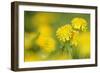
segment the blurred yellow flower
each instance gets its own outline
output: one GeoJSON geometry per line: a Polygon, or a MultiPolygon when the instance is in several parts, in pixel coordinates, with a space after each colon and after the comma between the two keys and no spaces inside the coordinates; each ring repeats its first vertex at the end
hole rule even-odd
{"type": "Polygon", "coordinates": [[[72,21],[72,26],[75,30],[76,29],[83,31],[86,31],[87,29],[87,21],[85,19],[76,17],[76,19],[75,17],[72,21]]]}
{"type": "Polygon", "coordinates": [[[50,24],[54,19],[54,14],[52,13],[44,13],[40,12],[40,13],[35,14],[35,16],[33,16],[33,24],[36,24],[38,26],[42,26],[50,24]]]}
{"type": "Polygon", "coordinates": [[[24,45],[25,49],[29,49],[32,48],[32,43],[33,39],[37,36],[36,35],[34,32],[30,33],[25,32],[24,41],[24,45]]]}
{"type": "Polygon", "coordinates": [[[52,28],[49,26],[42,26],[38,28],[38,32],[40,32],[40,35],[49,36],[53,35],[52,34],[52,28]]]}
{"type": "Polygon", "coordinates": [[[72,45],[77,46],[78,44],[79,36],[79,32],[74,30],[73,30],[72,34],[71,43],[72,45]]]}
{"type": "Polygon", "coordinates": [[[34,54],[26,54],[24,58],[24,61],[27,62],[37,61],[42,60],[42,58],[36,54],[32,53],[34,54]]]}
{"type": "Polygon", "coordinates": [[[82,33],[79,37],[79,48],[80,46],[79,53],[80,51],[80,56],[84,58],[85,57],[89,57],[90,55],[90,32],[84,32],[86,33],[82,33]]]}
{"type": "Polygon", "coordinates": [[[59,28],[58,29],[56,33],[56,35],[60,40],[64,42],[70,40],[72,33],[72,26],[69,24],[67,24],[59,28]]]}
{"type": "Polygon", "coordinates": [[[55,50],[55,43],[54,39],[50,37],[46,37],[42,35],[40,35],[38,39],[36,41],[37,45],[39,45],[43,51],[47,52],[51,52],[55,50]]]}

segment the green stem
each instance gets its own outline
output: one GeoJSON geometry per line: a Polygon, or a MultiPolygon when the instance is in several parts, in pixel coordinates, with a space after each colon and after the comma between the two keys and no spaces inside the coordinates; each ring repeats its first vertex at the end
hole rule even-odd
{"type": "Polygon", "coordinates": [[[62,53],[65,54],[67,52],[71,57],[72,55],[72,49],[69,42],[65,41],[67,42],[63,43],[64,45],[62,47],[62,53]],[[66,47],[66,45],[67,45],[67,46],[66,47]]]}

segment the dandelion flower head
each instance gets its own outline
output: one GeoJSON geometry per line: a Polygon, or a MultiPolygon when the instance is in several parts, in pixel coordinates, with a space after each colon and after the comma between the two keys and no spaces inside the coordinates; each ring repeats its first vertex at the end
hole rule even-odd
{"type": "Polygon", "coordinates": [[[78,45],[79,37],[79,32],[74,30],[72,33],[72,35],[71,44],[76,47],[78,45]]]}
{"type": "Polygon", "coordinates": [[[81,18],[77,17],[73,19],[72,22],[72,26],[73,28],[78,30],[85,31],[87,30],[87,21],[83,18],[81,18]]]}
{"type": "Polygon", "coordinates": [[[59,28],[58,29],[56,33],[57,38],[60,38],[58,39],[64,42],[70,40],[72,33],[72,26],[69,24],[67,24],[59,28]]]}

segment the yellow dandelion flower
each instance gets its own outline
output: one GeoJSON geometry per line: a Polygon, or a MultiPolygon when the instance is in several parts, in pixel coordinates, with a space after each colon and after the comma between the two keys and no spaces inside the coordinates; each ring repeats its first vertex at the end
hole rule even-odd
{"type": "Polygon", "coordinates": [[[37,26],[41,26],[49,24],[53,21],[54,21],[54,16],[56,16],[52,13],[46,13],[38,12],[40,13],[36,13],[33,17],[33,21],[32,19],[33,24],[36,24],[37,26]]]}
{"type": "Polygon", "coordinates": [[[66,25],[65,25],[59,28],[58,29],[56,33],[56,35],[60,40],[64,42],[70,40],[72,33],[72,26],[68,24],[66,25]]]}
{"type": "Polygon", "coordinates": [[[87,30],[87,21],[85,19],[76,17],[76,19],[75,17],[72,21],[72,26],[73,28],[78,30],[85,31],[87,30]]]}
{"type": "Polygon", "coordinates": [[[86,32],[81,34],[80,33],[79,40],[79,44],[80,50],[79,48],[80,56],[84,58],[85,57],[89,57],[90,55],[90,32],[86,32]]]}
{"type": "Polygon", "coordinates": [[[53,38],[49,37],[47,37],[40,35],[38,39],[36,41],[37,45],[39,45],[43,51],[47,52],[51,52],[55,50],[55,42],[53,38]]]}
{"type": "Polygon", "coordinates": [[[49,26],[42,26],[38,28],[38,33],[39,31],[41,35],[47,36],[51,36],[52,34],[52,28],[49,26]]]}
{"type": "Polygon", "coordinates": [[[72,37],[71,42],[72,45],[77,46],[78,44],[79,36],[79,32],[74,30],[72,33],[72,37]]]}

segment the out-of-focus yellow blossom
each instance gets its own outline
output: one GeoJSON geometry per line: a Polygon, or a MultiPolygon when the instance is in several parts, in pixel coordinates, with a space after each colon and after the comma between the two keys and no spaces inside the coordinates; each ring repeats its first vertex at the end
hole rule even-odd
{"type": "Polygon", "coordinates": [[[38,28],[38,32],[40,32],[40,35],[49,36],[53,35],[52,34],[52,28],[49,26],[42,26],[38,28]]]}
{"type": "Polygon", "coordinates": [[[32,20],[33,24],[35,24],[39,26],[43,26],[51,23],[54,19],[54,14],[50,13],[37,13],[33,18],[33,22],[32,20]]]}
{"type": "Polygon", "coordinates": [[[38,39],[36,41],[37,45],[40,46],[43,51],[47,52],[51,52],[55,50],[55,40],[53,38],[49,37],[47,37],[40,35],[38,39]]]}
{"type": "Polygon", "coordinates": [[[86,33],[82,33],[79,37],[79,44],[78,42],[80,49],[79,50],[80,56],[84,58],[85,56],[85,58],[90,56],[90,32],[84,32],[86,33]]]}
{"type": "Polygon", "coordinates": [[[60,40],[64,42],[70,40],[72,33],[72,26],[69,24],[67,24],[59,28],[58,29],[56,33],[56,35],[60,40]]]}
{"type": "Polygon", "coordinates": [[[77,17],[73,19],[72,22],[72,26],[73,28],[78,30],[85,31],[87,30],[87,24],[88,24],[86,20],[82,18],[77,17]]]}
{"type": "Polygon", "coordinates": [[[32,48],[32,41],[36,36],[36,34],[32,32],[33,33],[26,33],[25,31],[24,41],[24,45],[25,49],[28,49],[32,48]]]}
{"type": "Polygon", "coordinates": [[[76,31],[73,30],[72,34],[71,43],[73,46],[77,46],[78,44],[79,37],[79,33],[80,32],[76,31]]]}
{"type": "Polygon", "coordinates": [[[25,62],[29,62],[42,60],[43,59],[39,56],[33,53],[34,54],[26,54],[24,60],[25,62]]]}

